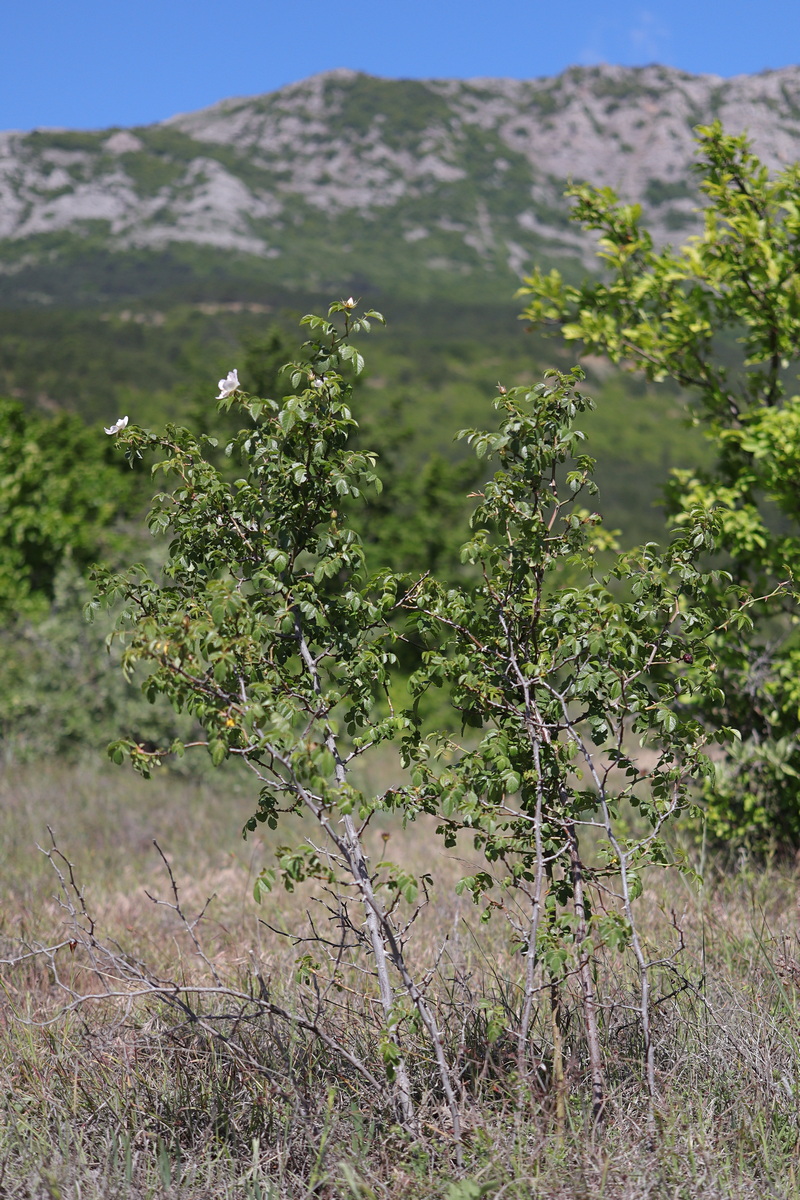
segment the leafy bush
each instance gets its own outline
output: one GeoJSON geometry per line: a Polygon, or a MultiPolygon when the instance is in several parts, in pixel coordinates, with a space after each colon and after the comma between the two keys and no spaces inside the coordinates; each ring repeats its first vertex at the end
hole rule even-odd
{"type": "Polygon", "coordinates": [[[601,235],[600,256],[606,267],[607,279],[568,287],[557,273],[534,272],[522,292],[529,297],[524,317],[656,380],[672,379],[693,392],[696,426],[702,425],[717,454],[713,469],[676,471],[668,491],[668,512],[673,528],[683,528],[698,508],[717,515],[722,531],[717,557],[754,599],[755,627],[728,627],[713,640],[723,698],[701,705],[700,715],[710,729],[734,725],[741,733],[741,745],[705,793],[708,830],[719,839],[790,850],[800,846],[800,711],[796,681],[800,655],[797,602],[800,442],[796,437],[800,399],[787,395],[789,368],[800,356],[800,165],[787,166],[771,179],[743,137],[728,137],[718,123],[699,130],[698,176],[706,204],[704,233],[678,250],[656,250],[635,206],[620,205],[610,188],[572,187],[573,218],[601,235]]]}
{"type": "Polygon", "coordinates": [[[139,679],[126,679],[119,669],[118,648],[106,644],[115,624],[108,613],[97,613],[91,622],[86,619],[85,610],[92,600],[92,587],[73,562],[65,562],[54,575],[52,599],[45,613],[39,611],[35,619],[18,619],[0,628],[0,687],[3,699],[0,708],[0,758],[6,765],[23,761],[57,761],[63,763],[102,753],[124,727],[139,745],[153,745],[181,736],[188,740],[196,730],[191,719],[177,715],[166,703],[153,705],[143,696],[139,679]]]}
{"type": "Polygon", "coordinates": [[[551,989],[555,1046],[553,1070],[559,1102],[563,1105],[562,1010],[570,979],[578,979],[596,1119],[605,1105],[597,994],[593,963],[602,955],[632,951],[640,979],[639,1009],[648,1089],[655,1099],[656,1087],[649,1001],[652,963],[639,938],[634,908],[647,867],[672,861],[662,835],[693,802],[697,782],[713,778],[706,732],[694,712],[721,701],[710,643],[722,629],[749,620],[728,576],[706,574],[698,561],[715,547],[716,517],[698,505],[665,549],[652,544],[615,557],[604,572],[597,563],[613,544],[598,515],[580,505],[597,491],[575,422],[592,404],[579,389],[580,371],[567,376],[553,372],[536,388],[502,389],[496,403],[503,416],[498,431],[463,431],[479,456],[499,460],[500,467],[483,487],[463,557],[480,571],[477,586],[451,587],[426,577],[409,604],[419,636],[435,639],[411,685],[416,696],[446,682],[462,721],[461,739],[446,731],[420,738],[416,721],[404,744],[414,786],[398,793],[405,817],[420,810],[436,815],[447,848],[468,830],[487,863],[460,883],[490,917],[503,914],[527,963],[524,1003],[517,1035],[517,1075],[527,1081],[536,1072],[530,1034],[537,997],[551,989]],[[629,821],[631,807],[642,821],[629,821]]]}
{"type": "MultiPolygon", "coordinates": [[[[252,773],[259,800],[245,830],[282,829],[287,814],[306,813],[317,829],[296,846],[280,845],[277,864],[258,877],[257,899],[280,877],[290,890],[310,878],[325,889],[342,944],[317,934],[305,940],[330,959],[334,982],[344,956],[367,951],[385,1021],[379,1049],[401,1122],[412,1129],[415,1107],[403,1049],[412,1024],[426,1031],[456,1145],[460,1146],[457,1072],[405,947],[428,882],[397,862],[369,863],[363,835],[376,811],[397,809],[406,821],[432,813],[448,847],[468,830],[486,865],[460,884],[478,902],[503,911],[526,963],[525,995],[517,1033],[517,1085],[522,1097],[535,1079],[532,1021],[543,994],[551,996],[561,1102],[565,1099],[561,1042],[573,979],[581,981],[576,1006],[588,1050],[595,1120],[604,1112],[604,1088],[594,964],[603,956],[631,951],[636,961],[647,1085],[655,1100],[654,1046],[650,1023],[651,967],[633,917],[645,867],[669,861],[661,830],[691,804],[695,782],[714,772],[704,749],[709,738],[692,710],[720,702],[710,644],[721,628],[746,620],[747,604],[722,573],[704,574],[697,562],[714,548],[716,516],[697,505],[664,552],[651,545],[617,558],[601,577],[597,557],[613,545],[598,516],[577,503],[597,491],[575,422],[591,403],[579,390],[580,371],[499,395],[500,430],[464,434],[479,454],[501,464],[479,495],[471,538],[461,550],[474,584],[366,570],[364,548],[347,514],[367,490],[380,490],[373,453],[356,448],[352,374],[359,375],[364,360],[349,340],[380,315],[356,315],[353,299],[332,305],[327,317],[303,317],[314,336],[288,371],[293,391],[279,400],[250,398],[233,372],[220,383],[220,405],[250,419],[226,449],[242,470],[236,480],[217,466],[215,441],[169,425],[162,434],[130,426],[117,436],[130,461],[155,453],[155,467],[175,484],[155,498],[149,527],[171,538],[161,575],[136,565],[121,573],[97,572],[102,597],[123,602],[119,627],[125,669],[143,669],[145,693],[191,715],[204,732],[194,740],[217,766],[237,760],[252,773]],[[364,754],[399,742],[412,782],[374,793],[353,783],[352,770],[364,754]],[[447,727],[424,737],[417,702],[435,685],[445,684],[468,738],[458,741],[447,727]],[[395,706],[399,643],[412,638],[427,649],[411,685],[416,702],[404,712],[395,706]],[[629,742],[632,735],[649,744],[652,759],[645,768],[629,742]],[[634,806],[646,831],[629,833],[624,810],[634,806]],[[589,853],[582,839],[596,830],[602,841],[589,853]]],[[[110,756],[145,773],[188,748],[182,738],[154,748],[128,737],[111,743],[110,756]]],[[[321,968],[313,953],[304,951],[297,966],[303,980],[321,968]]]]}
{"type": "Polygon", "coordinates": [[[27,411],[17,401],[0,400],[0,619],[45,612],[54,595],[55,580],[61,565],[67,561],[84,570],[113,540],[112,525],[136,503],[139,480],[114,457],[110,444],[76,417],[65,415],[51,419],[27,411]]]}

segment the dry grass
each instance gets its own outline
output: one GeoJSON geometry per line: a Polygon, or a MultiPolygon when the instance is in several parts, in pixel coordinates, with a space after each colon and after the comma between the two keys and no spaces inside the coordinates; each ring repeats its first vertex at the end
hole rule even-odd
{"type": "Polygon", "coordinates": [[[0,1197],[299,1197],[475,1200],[479,1197],[620,1198],[794,1197],[800,1132],[799,950],[796,872],[741,864],[733,874],[709,873],[702,893],[675,877],[656,882],[642,920],[650,944],[669,950],[683,937],[685,949],[657,980],[656,1030],[661,1098],[656,1127],[649,1126],[640,1078],[638,1032],[629,1008],[632,982],[613,960],[599,962],[610,1096],[605,1129],[593,1131],[578,1020],[567,1027],[568,1120],[561,1136],[555,1127],[548,1072],[551,1049],[545,1012],[534,1029],[542,1072],[521,1102],[514,1076],[513,1031],[518,1009],[520,967],[500,922],[481,925],[473,908],[452,893],[460,864],[437,850],[428,829],[385,826],[369,833],[374,858],[384,855],[384,832],[396,857],[436,876],[436,894],[419,916],[412,953],[418,968],[435,967],[430,986],[451,1058],[460,1065],[466,1170],[459,1176],[429,1050],[420,1034],[405,1029],[421,1127],[416,1138],[398,1128],[386,1087],[369,1083],[342,1053],[378,1074],[380,1028],[363,976],[349,966],[325,1005],[318,1002],[325,969],[296,978],[296,957],[307,950],[275,930],[306,931],[308,911],[324,927],[324,896],[318,892],[275,893],[261,910],[251,900],[252,879],[271,853],[264,836],[243,843],[237,834],[252,804],[245,781],[220,775],[202,782],[166,775],[148,785],[123,772],[79,769],[9,771],[0,784],[0,842],[4,849],[0,904],[0,957],[15,958],[23,945],[76,942],[3,969],[0,1014],[0,1197]],[[63,906],[53,865],[35,846],[49,846],[48,825],[71,862],[96,925],[90,938],[74,892],[75,918],[63,906]],[[195,930],[202,952],[172,906],[175,898],[153,839],[168,853],[188,921],[216,896],[195,930]],[[117,993],[42,1025],[65,1005],[66,990],[117,993]],[[177,992],[186,986],[212,989],[202,995],[177,992]]]}

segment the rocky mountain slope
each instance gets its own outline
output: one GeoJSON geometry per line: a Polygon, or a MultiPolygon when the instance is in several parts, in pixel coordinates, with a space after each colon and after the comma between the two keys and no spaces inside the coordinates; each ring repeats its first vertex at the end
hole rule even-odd
{"type": "Polygon", "coordinates": [[[522,82],[510,79],[391,81],[343,70],[327,72],[267,95],[224,101],[209,108],[147,127],[89,132],[46,130],[0,133],[0,271],[22,299],[47,299],[47,282],[65,260],[113,252],[118,263],[191,251],[191,261],[257,262],[260,276],[282,287],[316,290],[331,281],[430,294],[440,288],[455,293],[507,290],[532,261],[571,257],[589,265],[592,251],[567,220],[562,191],[569,177],[611,185],[627,200],[641,202],[660,241],[681,239],[697,224],[697,199],[691,172],[693,127],[719,116],[729,131],[749,130],[757,150],[772,167],[800,157],[800,67],[725,80],[654,66],[636,69],[603,66],[571,69],[555,77],[522,82]],[[30,292],[34,279],[45,293],[30,292]]]}

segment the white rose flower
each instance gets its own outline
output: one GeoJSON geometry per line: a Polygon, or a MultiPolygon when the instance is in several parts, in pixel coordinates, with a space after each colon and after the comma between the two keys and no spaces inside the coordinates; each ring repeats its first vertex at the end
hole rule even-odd
{"type": "Polygon", "coordinates": [[[119,418],[116,423],[109,427],[104,426],[104,430],[107,435],[112,436],[118,433],[128,425],[129,418],[126,416],[119,418]]]}
{"type": "Polygon", "coordinates": [[[218,400],[224,399],[240,389],[240,385],[237,369],[232,369],[225,378],[220,380],[218,384],[219,390],[218,400]]]}
{"type": "Polygon", "coordinates": [[[347,299],[342,302],[345,308],[352,309],[356,306],[356,300],[351,296],[347,299]]]}

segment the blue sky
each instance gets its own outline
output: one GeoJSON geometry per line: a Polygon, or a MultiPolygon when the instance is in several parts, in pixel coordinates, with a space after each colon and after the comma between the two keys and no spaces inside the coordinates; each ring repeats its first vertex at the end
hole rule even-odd
{"type": "Polygon", "coordinates": [[[800,62],[800,3],[796,0],[667,0],[640,4],[631,0],[409,0],[224,0],[0,0],[0,129],[57,126],[87,128],[148,123],[231,96],[265,92],[324,69],[343,66],[391,77],[543,76],[556,73],[571,64],[609,62],[631,65],[661,62],[692,72],[730,76],[800,62]]]}

